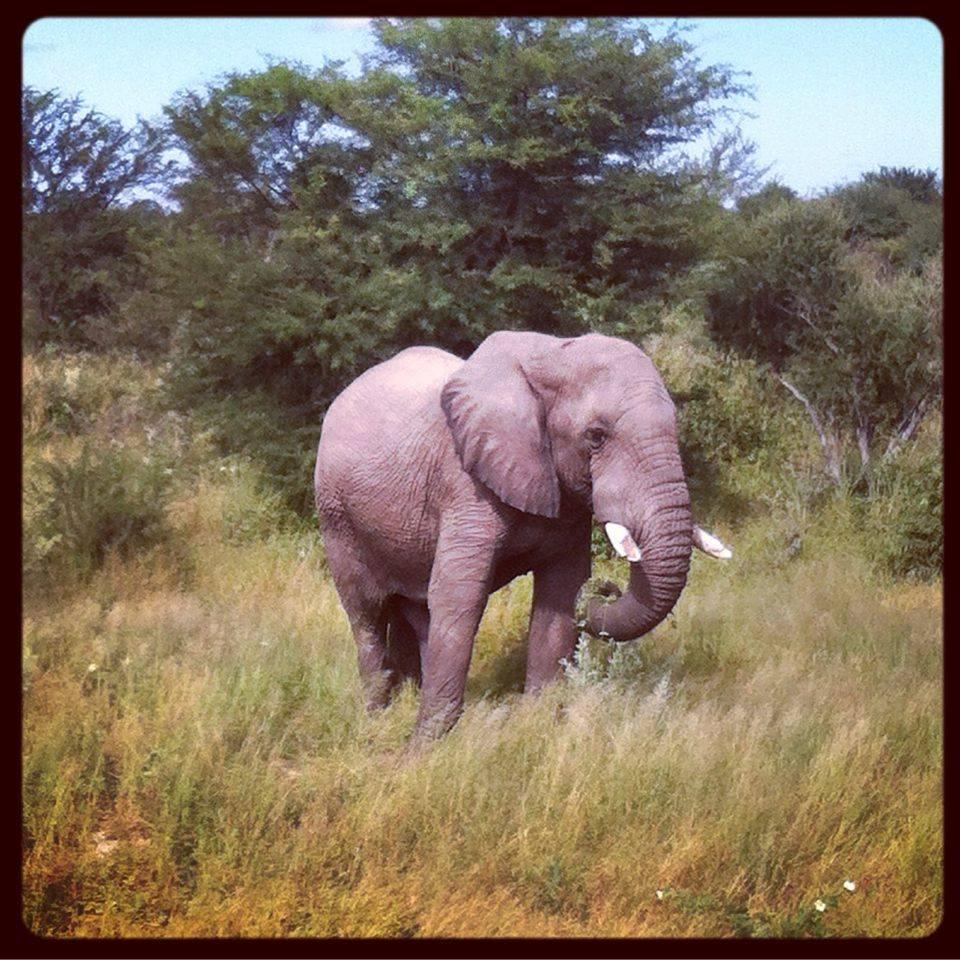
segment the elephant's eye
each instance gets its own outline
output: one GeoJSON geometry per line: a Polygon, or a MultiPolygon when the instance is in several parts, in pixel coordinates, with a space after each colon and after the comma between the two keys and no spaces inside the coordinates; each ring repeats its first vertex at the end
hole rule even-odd
{"type": "Polygon", "coordinates": [[[601,427],[590,427],[585,432],[586,439],[591,449],[598,450],[603,444],[606,438],[606,433],[601,427]]]}

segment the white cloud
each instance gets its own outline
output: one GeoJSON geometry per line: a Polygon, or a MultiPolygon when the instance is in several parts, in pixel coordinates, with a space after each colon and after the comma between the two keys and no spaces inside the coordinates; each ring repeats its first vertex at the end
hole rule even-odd
{"type": "Polygon", "coordinates": [[[324,18],[325,23],[337,28],[346,29],[363,29],[368,26],[372,18],[370,17],[331,17],[329,18],[324,18]]]}

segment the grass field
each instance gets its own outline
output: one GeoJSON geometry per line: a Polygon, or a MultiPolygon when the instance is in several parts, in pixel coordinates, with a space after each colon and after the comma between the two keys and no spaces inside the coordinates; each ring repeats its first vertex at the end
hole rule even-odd
{"type": "MultiPolygon", "coordinates": [[[[530,580],[518,580],[491,598],[474,653],[464,716],[449,736],[417,755],[404,749],[417,706],[410,687],[378,717],[363,713],[351,637],[313,530],[269,528],[249,472],[224,460],[174,488],[164,515],[170,538],[156,547],[108,555],[89,576],[26,582],[24,640],[24,920],[38,934],[63,937],[226,936],[922,936],[937,927],[942,910],[941,705],[941,585],[896,583],[873,573],[835,517],[809,524],[800,552],[786,550],[775,526],[763,518],[717,530],[736,552],[726,565],[697,556],[676,614],[637,645],[585,644],[563,680],[534,700],[520,696],[530,580]]],[[[27,470],[54,440],[35,422],[27,431],[27,470]]],[[[75,438],[56,438],[62,460],[75,438]]]]}

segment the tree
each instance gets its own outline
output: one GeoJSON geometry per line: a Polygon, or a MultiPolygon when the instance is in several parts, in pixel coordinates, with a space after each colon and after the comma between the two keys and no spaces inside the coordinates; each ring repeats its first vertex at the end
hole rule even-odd
{"type": "Polygon", "coordinates": [[[892,167],[880,166],[878,170],[865,173],[861,178],[863,183],[872,186],[888,187],[904,191],[914,202],[929,204],[939,203],[942,199],[942,190],[939,175],[933,169],[919,170],[908,167],[892,167]]]}
{"type": "Polygon", "coordinates": [[[930,256],[935,254],[943,241],[942,196],[939,180],[934,170],[916,171],[910,168],[896,168],[880,167],[878,171],[866,173],[857,183],[835,189],[832,194],[840,203],[849,221],[847,239],[852,243],[872,252],[892,269],[905,268],[917,274],[921,273],[930,256]]]}
{"type": "Polygon", "coordinates": [[[657,40],[646,26],[619,19],[508,18],[380,21],[375,26],[380,44],[353,115],[374,146],[375,203],[386,213],[396,261],[413,264],[428,289],[427,304],[448,345],[469,350],[492,324],[572,332],[602,325],[635,327],[640,305],[656,296],[702,249],[700,224],[704,210],[717,202],[708,190],[719,159],[709,166],[686,155],[683,148],[715,125],[724,99],[740,90],[727,70],[697,65],[690,46],[673,30],[657,40]]]}
{"type": "Polygon", "coordinates": [[[850,221],[835,199],[779,203],[731,231],[728,249],[717,270],[716,283],[707,301],[712,331],[719,340],[766,364],[774,376],[805,408],[822,444],[827,472],[835,483],[843,481],[846,444],[854,442],[860,458],[858,476],[869,478],[872,459],[880,446],[886,458],[913,435],[926,412],[937,402],[941,388],[942,371],[940,331],[942,284],[938,257],[930,258],[920,276],[909,271],[887,272],[868,253],[850,241],[850,221]]]}
{"type": "Polygon", "coordinates": [[[337,116],[331,104],[336,99],[340,78],[335,66],[314,72],[298,63],[276,62],[263,71],[230,74],[203,92],[184,91],[165,110],[170,133],[187,158],[172,192],[188,222],[201,223],[223,239],[243,237],[263,241],[279,226],[282,213],[298,209],[300,194],[321,184],[328,200],[346,203],[351,192],[351,172],[361,160],[363,147],[348,131],[336,127],[337,116]]]}
{"type": "Polygon", "coordinates": [[[135,198],[135,191],[155,184],[163,168],[163,142],[157,130],[142,122],[132,129],[84,107],[80,98],[64,98],[55,91],[41,92],[27,86],[22,95],[22,196],[24,215],[23,258],[24,290],[28,307],[35,313],[39,337],[64,336],[82,339],[81,320],[105,314],[114,306],[119,291],[132,283],[139,274],[137,239],[160,216],[156,202],[135,198]]]}
{"type": "Polygon", "coordinates": [[[752,218],[768,210],[779,203],[788,202],[797,199],[797,194],[793,189],[773,179],[760,189],[739,198],[736,205],[737,212],[746,218],[752,218]]]}
{"type": "Polygon", "coordinates": [[[621,19],[455,18],[376,21],[379,47],[357,79],[346,78],[334,64],[315,72],[296,64],[275,64],[257,73],[229,76],[200,95],[184,94],[168,112],[172,135],[189,160],[177,189],[198,250],[221,261],[178,298],[182,386],[186,393],[229,396],[238,421],[248,399],[251,424],[260,432],[268,406],[291,424],[314,425],[327,402],[360,370],[410,344],[431,343],[466,355],[492,330],[508,327],[574,333],[600,328],[636,337],[655,326],[660,302],[675,280],[708,246],[712,221],[722,212],[720,188],[744,154],[742,141],[720,136],[717,150],[704,160],[690,154],[690,143],[719,124],[725,99],[740,90],[728,69],[701,66],[676,30],[657,38],[645,27],[621,19]]]}

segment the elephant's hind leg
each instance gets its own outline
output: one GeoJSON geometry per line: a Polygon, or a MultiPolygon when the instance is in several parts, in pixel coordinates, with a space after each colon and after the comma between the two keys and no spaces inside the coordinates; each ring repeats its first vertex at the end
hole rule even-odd
{"type": "Polygon", "coordinates": [[[346,534],[328,529],[324,535],[329,568],[342,603],[348,617],[357,647],[358,666],[367,709],[372,711],[387,705],[392,684],[388,660],[388,612],[387,597],[375,582],[366,565],[358,556],[351,538],[346,534]]]}
{"type": "Polygon", "coordinates": [[[382,608],[379,612],[372,610],[350,616],[351,625],[357,646],[358,666],[367,709],[373,711],[383,708],[388,702],[393,683],[388,661],[387,629],[388,619],[385,612],[382,608]]]}

